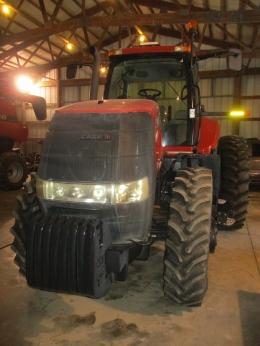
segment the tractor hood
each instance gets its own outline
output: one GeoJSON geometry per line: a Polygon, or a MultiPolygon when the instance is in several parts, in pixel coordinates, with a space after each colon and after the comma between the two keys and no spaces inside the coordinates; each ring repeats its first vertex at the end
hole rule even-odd
{"type": "Polygon", "coordinates": [[[101,113],[99,112],[111,114],[116,113],[126,114],[132,112],[144,112],[149,114],[154,121],[158,117],[159,111],[159,107],[157,103],[153,101],[144,99],[123,99],[121,100],[100,100],[86,101],[73,104],[59,108],[56,112],[56,114],[61,116],[68,113],[72,114],[83,113],[101,113]]]}
{"type": "Polygon", "coordinates": [[[44,180],[84,183],[122,183],[135,181],[152,176],[155,164],[155,125],[158,114],[158,106],[155,102],[147,100],[111,100],[107,101],[88,101],[60,108],[53,117],[44,147],[39,170],[39,177],[44,180]]]}
{"type": "Polygon", "coordinates": [[[156,170],[155,163],[155,130],[154,126],[158,108],[156,102],[150,101],[121,100],[100,102],[94,101],[84,102],[59,109],[53,117],[44,145],[37,177],[37,194],[48,208],[68,208],[88,215],[97,212],[103,223],[108,225],[114,241],[123,242],[132,239],[146,240],[149,229],[154,198],[156,170]]]}

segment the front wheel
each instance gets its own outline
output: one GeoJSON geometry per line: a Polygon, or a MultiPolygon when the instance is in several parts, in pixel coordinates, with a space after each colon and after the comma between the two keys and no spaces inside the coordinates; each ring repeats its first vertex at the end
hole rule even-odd
{"type": "Polygon", "coordinates": [[[36,214],[41,215],[39,203],[36,194],[34,177],[31,182],[26,184],[25,189],[20,196],[17,197],[17,207],[13,213],[15,218],[15,222],[12,228],[11,227],[11,232],[14,236],[14,240],[12,245],[12,249],[15,253],[15,258],[14,260],[18,267],[20,272],[25,276],[26,274],[26,245],[27,235],[29,228],[31,224],[32,218],[36,216],[36,214]]]}
{"type": "Polygon", "coordinates": [[[164,268],[164,294],[176,303],[189,306],[196,306],[200,305],[206,292],[208,279],[207,278],[209,249],[211,226],[212,204],[212,196],[213,192],[211,171],[205,168],[190,168],[179,171],[173,185],[170,206],[170,215],[168,223],[168,234],[165,245],[164,268]]]}

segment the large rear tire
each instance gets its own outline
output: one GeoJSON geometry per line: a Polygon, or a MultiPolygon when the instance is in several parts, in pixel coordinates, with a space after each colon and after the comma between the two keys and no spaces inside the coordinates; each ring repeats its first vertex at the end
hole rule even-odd
{"type": "Polygon", "coordinates": [[[208,284],[207,274],[211,223],[213,189],[212,184],[212,172],[205,168],[191,168],[179,171],[172,188],[172,196],[170,206],[170,216],[168,224],[168,235],[166,240],[164,262],[164,294],[176,303],[188,306],[196,306],[200,305],[206,292],[208,284]]]}
{"type": "Polygon", "coordinates": [[[20,271],[25,277],[26,273],[26,235],[30,226],[32,218],[36,216],[36,214],[41,214],[39,205],[38,200],[36,196],[35,189],[35,185],[33,181],[25,185],[25,190],[21,195],[17,197],[17,207],[13,212],[15,219],[15,224],[11,229],[14,239],[13,243],[11,247],[15,254],[14,262],[16,263],[20,271]]]}
{"type": "Polygon", "coordinates": [[[250,176],[249,173],[249,154],[247,142],[244,138],[237,136],[225,136],[220,138],[218,150],[221,160],[221,180],[219,198],[226,201],[227,206],[224,208],[227,213],[227,218],[225,222],[219,224],[219,229],[232,230],[241,228],[244,224],[246,218],[248,203],[249,181],[250,176]]]}
{"type": "Polygon", "coordinates": [[[5,152],[0,155],[0,183],[7,189],[11,190],[15,190],[20,189],[28,176],[28,172],[25,160],[18,154],[14,152],[5,152]]]}

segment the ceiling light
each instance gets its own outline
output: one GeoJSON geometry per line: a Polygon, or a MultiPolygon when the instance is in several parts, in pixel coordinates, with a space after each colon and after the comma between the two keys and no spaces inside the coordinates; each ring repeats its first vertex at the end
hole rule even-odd
{"type": "Polygon", "coordinates": [[[107,72],[107,67],[105,66],[101,66],[100,69],[100,73],[101,75],[105,75],[107,72]]]}
{"type": "Polygon", "coordinates": [[[30,93],[30,92],[33,88],[34,84],[32,78],[28,76],[24,75],[21,75],[17,77],[16,82],[16,86],[19,91],[23,93],[30,93]]]}
{"type": "Polygon", "coordinates": [[[2,4],[1,6],[1,10],[2,14],[6,16],[10,16],[12,12],[12,10],[10,6],[6,4],[2,4]]]}
{"type": "Polygon", "coordinates": [[[140,35],[139,35],[138,39],[140,43],[141,43],[145,42],[146,38],[146,36],[142,34],[140,35]]]}
{"type": "Polygon", "coordinates": [[[67,42],[65,47],[68,51],[72,51],[76,48],[75,47],[71,42],[67,42]]]}

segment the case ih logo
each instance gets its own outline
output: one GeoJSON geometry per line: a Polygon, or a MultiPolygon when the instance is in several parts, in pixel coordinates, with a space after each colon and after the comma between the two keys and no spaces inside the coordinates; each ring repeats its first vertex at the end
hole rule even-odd
{"type": "Polygon", "coordinates": [[[110,134],[85,134],[80,137],[81,140],[97,140],[106,141],[110,141],[112,138],[110,134]]]}

